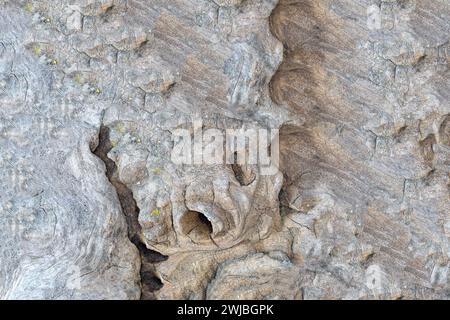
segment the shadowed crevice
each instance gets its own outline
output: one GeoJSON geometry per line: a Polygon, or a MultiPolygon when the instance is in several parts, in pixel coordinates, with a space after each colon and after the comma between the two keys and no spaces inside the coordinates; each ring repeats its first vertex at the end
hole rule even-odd
{"type": "Polygon", "coordinates": [[[109,128],[102,125],[99,132],[98,145],[92,152],[105,163],[106,169],[106,176],[116,190],[123,213],[125,216],[128,228],[128,237],[135,246],[139,250],[141,262],[140,276],[141,278],[141,299],[154,299],[153,292],[159,290],[163,285],[161,281],[155,274],[153,264],[159,262],[167,260],[168,257],[156,251],[147,248],[143,242],[141,236],[141,228],[138,221],[139,209],[134,198],[131,190],[124,184],[118,180],[116,173],[117,167],[113,160],[108,157],[108,153],[113,147],[109,138],[109,128]]]}

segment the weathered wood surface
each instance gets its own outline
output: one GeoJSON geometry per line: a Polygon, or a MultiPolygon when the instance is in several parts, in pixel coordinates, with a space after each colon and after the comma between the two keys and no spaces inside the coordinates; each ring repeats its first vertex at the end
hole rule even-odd
{"type": "Polygon", "coordinates": [[[160,0],[154,1],[116,0],[40,1],[0,1],[0,259],[0,298],[80,299],[188,299],[257,298],[300,299],[448,298],[450,239],[449,164],[450,145],[449,62],[450,7],[448,1],[292,0],[160,0]],[[226,165],[193,166],[177,165],[170,161],[174,130],[189,127],[201,117],[204,129],[280,128],[281,171],[270,176],[260,174],[257,168],[226,165]]]}

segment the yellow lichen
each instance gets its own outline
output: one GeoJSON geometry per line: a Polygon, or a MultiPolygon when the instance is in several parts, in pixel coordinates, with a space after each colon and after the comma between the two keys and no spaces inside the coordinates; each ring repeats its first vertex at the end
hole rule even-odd
{"type": "Polygon", "coordinates": [[[81,74],[78,73],[74,75],[74,78],[73,78],[76,83],[80,84],[84,83],[83,82],[81,75],[81,74]]]}
{"type": "Polygon", "coordinates": [[[33,46],[32,50],[34,54],[34,55],[39,56],[41,53],[41,49],[38,45],[34,45],[36,46],[33,46]]]}
{"type": "Polygon", "coordinates": [[[152,172],[156,174],[162,173],[161,172],[161,168],[157,167],[155,168],[153,168],[152,172]]]}
{"type": "Polygon", "coordinates": [[[117,131],[122,134],[126,132],[126,130],[124,124],[121,122],[120,122],[116,124],[115,127],[116,131],[117,131]]]}
{"type": "Polygon", "coordinates": [[[134,132],[133,131],[132,137],[132,141],[138,144],[140,144],[142,142],[140,137],[134,132]]]}
{"type": "Polygon", "coordinates": [[[30,13],[33,11],[33,7],[31,3],[30,2],[28,3],[24,6],[25,11],[26,11],[30,13]]]}
{"type": "Polygon", "coordinates": [[[159,209],[154,209],[151,211],[151,215],[154,216],[159,216],[161,212],[160,211],[159,209]]]}

